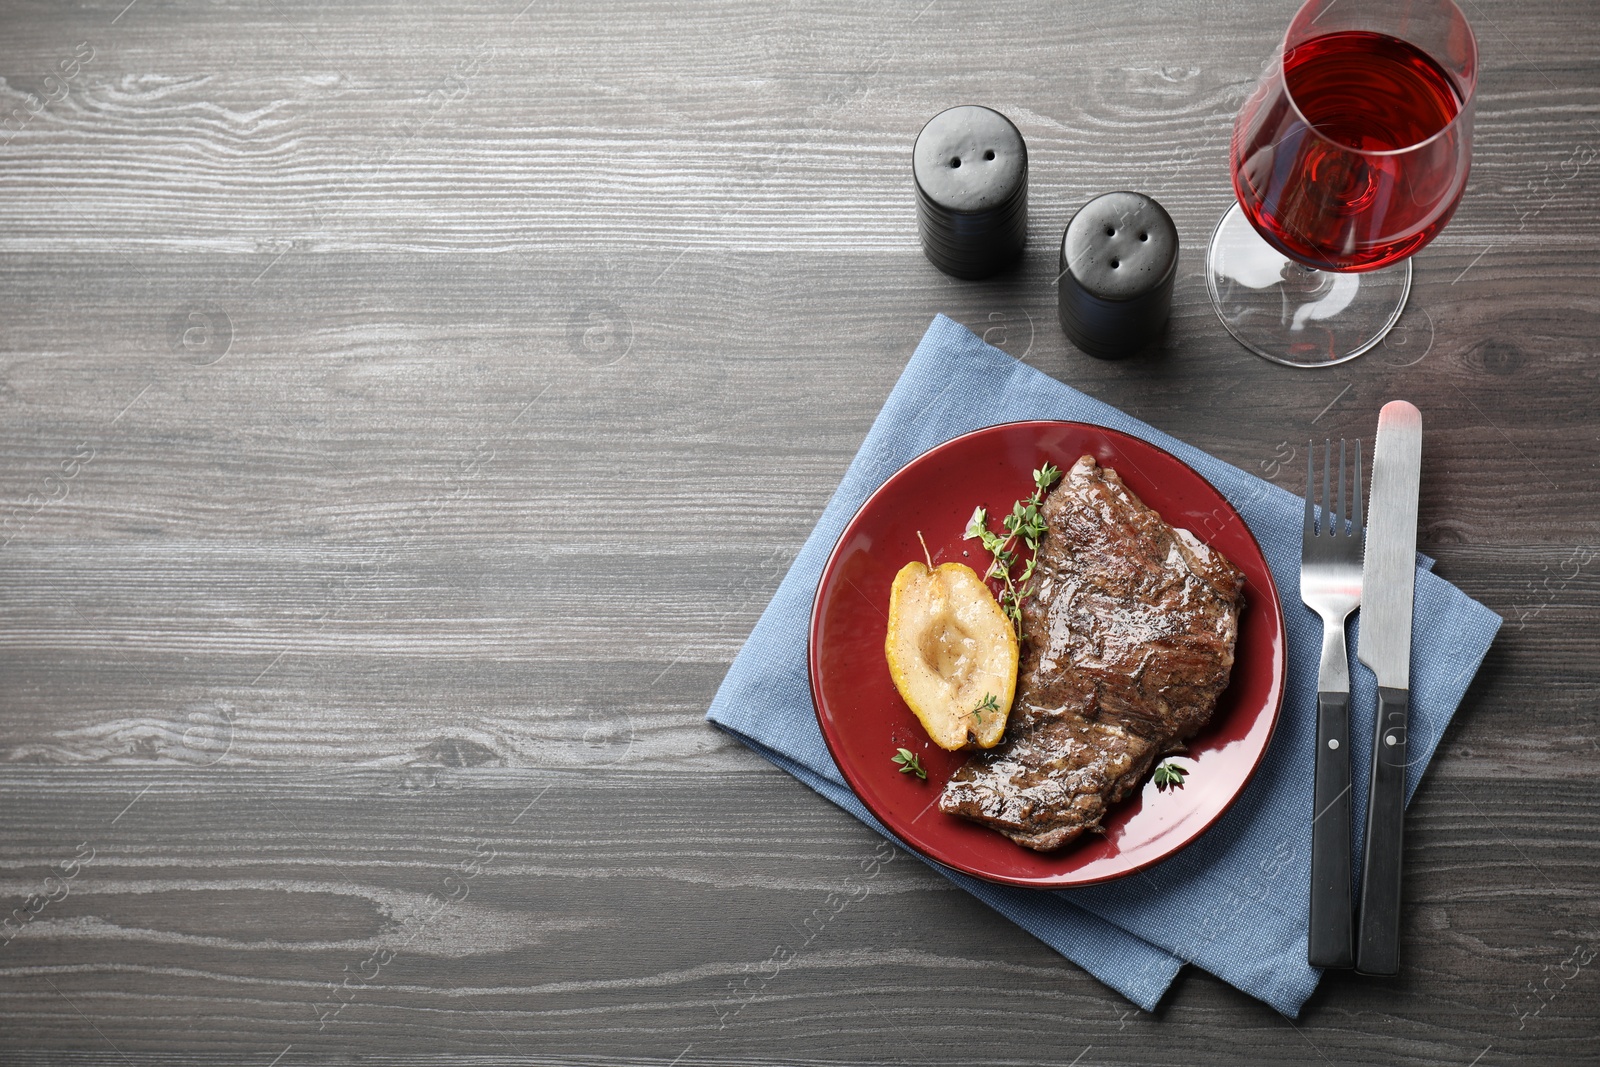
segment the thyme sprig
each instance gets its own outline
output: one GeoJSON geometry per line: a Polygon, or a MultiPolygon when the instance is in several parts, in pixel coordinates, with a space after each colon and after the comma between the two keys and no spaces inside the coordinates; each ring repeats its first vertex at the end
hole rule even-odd
{"type": "Polygon", "coordinates": [[[1163,763],[1156,768],[1153,779],[1158,789],[1163,790],[1169,787],[1183,788],[1185,781],[1185,776],[1189,773],[1187,768],[1169,761],[1163,763]]]}
{"type": "Polygon", "coordinates": [[[920,762],[919,756],[906,748],[897,748],[897,754],[891,757],[892,762],[900,765],[899,770],[902,774],[915,774],[919,779],[927,780],[927,774],[920,762]]]}
{"type": "Polygon", "coordinates": [[[983,721],[983,715],[987,710],[997,713],[1001,710],[997,698],[994,694],[986,692],[982,701],[971,711],[980,726],[983,721]]]}
{"type": "Polygon", "coordinates": [[[1047,462],[1032,472],[1035,489],[1029,498],[1015,502],[1012,512],[1001,519],[1004,535],[990,530],[988,510],[981,505],[974,509],[963,539],[977,539],[993,558],[984,578],[1000,582],[1003,586],[997,600],[1021,637],[1021,605],[1033,591],[1029,584],[1034,573],[1039,543],[1046,531],[1046,524],[1040,510],[1045,494],[1063,476],[1060,469],[1047,462]],[[1012,574],[1020,559],[1023,565],[1020,574],[1012,574]]]}

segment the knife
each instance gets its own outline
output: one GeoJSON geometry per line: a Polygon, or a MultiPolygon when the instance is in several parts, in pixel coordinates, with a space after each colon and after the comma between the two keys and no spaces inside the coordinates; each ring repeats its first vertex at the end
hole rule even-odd
{"type": "Polygon", "coordinates": [[[1370,975],[1398,974],[1403,810],[1405,795],[1409,674],[1422,433],[1420,411],[1407,401],[1391,401],[1381,409],[1373,455],[1362,585],[1362,610],[1357,659],[1373,671],[1379,688],[1364,842],[1355,970],[1370,975]]]}

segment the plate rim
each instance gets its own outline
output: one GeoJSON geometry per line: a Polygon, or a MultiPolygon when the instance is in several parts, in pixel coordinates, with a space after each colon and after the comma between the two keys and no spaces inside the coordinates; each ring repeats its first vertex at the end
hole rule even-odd
{"type": "Polygon", "coordinates": [[[1288,628],[1277,583],[1257,536],[1224,493],[1188,463],[1164,447],[1115,428],[1081,420],[1023,419],[1000,422],[974,428],[929,448],[903,463],[863,500],[842,527],[822,566],[813,594],[807,633],[807,674],[814,715],[828,753],[853,795],[898,842],[929,862],[987,882],[1038,890],[1059,890],[1107,883],[1141,872],[1176,855],[1204,836],[1232,808],[1254,779],[1276,735],[1287,691],[1288,628]],[[910,467],[975,436],[1001,428],[1067,426],[1115,435],[1168,456],[1210,489],[1239,522],[1261,562],[1278,628],[1278,647],[1283,648],[1274,682],[1275,693],[1267,735],[1237,788],[1204,824],[1166,850],[1125,870],[1094,877],[1050,876],[1045,878],[1010,876],[979,869],[974,865],[935,856],[903,838],[893,821],[857,788],[824,723],[818,688],[817,640],[820,623],[819,609],[823,587],[836,566],[838,553],[854,523],[893,482],[910,467]]]}

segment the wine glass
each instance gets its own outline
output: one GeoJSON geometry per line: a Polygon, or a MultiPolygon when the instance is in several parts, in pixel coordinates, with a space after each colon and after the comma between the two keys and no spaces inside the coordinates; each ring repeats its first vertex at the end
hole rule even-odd
{"type": "Polygon", "coordinates": [[[1453,0],[1308,0],[1292,20],[1281,46],[1236,118],[1229,154],[1237,201],[1215,227],[1207,257],[1207,282],[1217,314],[1234,337],[1263,358],[1291,366],[1326,366],[1353,359],[1379,343],[1399,317],[1409,294],[1412,256],[1445,226],[1460,200],[1470,167],[1477,46],[1472,30],[1453,0]]]}

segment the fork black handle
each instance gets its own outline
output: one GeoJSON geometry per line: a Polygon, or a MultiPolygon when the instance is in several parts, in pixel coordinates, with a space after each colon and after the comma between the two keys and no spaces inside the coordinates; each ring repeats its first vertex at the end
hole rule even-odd
{"type": "Polygon", "coordinates": [[[1361,896],[1356,971],[1371,975],[1398,975],[1404,797],[1406,771],[1408,690],[1380,686],[1362,865],[1361,896]]]}
{"type": "Polygon", "coordinates": [[[1323,968],[1350,968],[1354,963],[1352,898],[1351,783],[1349,756],[1349,692],[1323,692],[1318,694],[1317,739],[1314,785],[1314,816],[1312,825],[1310,906],[1308,940],[1308,963],[1323,968]]]}

